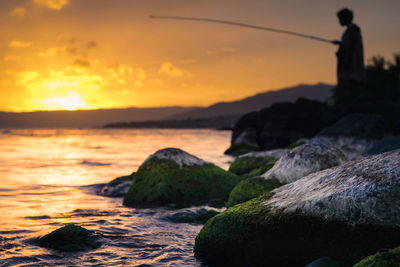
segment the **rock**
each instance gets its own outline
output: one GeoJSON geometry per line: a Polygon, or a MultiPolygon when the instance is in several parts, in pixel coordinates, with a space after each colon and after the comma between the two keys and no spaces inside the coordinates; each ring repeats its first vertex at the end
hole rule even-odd
{"type": "Polygon", "coordinates": [[[336,136],[334,137],[343,136],[352,137],[364,139],[379,139],[383,137],[385,133],[385,123],[383,115],[371,114],[349,114],[344,117],[334,124],[320,131],[317,135],[328,136],[336,136]]]}
{"type": "Polygon", "coordinates": [[[340,267],[340,263],[335,260],[332,259],[327,257],[322,257],[306,265],[305,267],[340,267]]]}
{"type": "Polygon", "coordinates": [[[260,197],[232,207],[212,218],[206,223],[196,238],[194,250],[196,256],[210,263],[255,266],[303,266],[316,259],[324,256],[338,260],[341,266],[349,266],[382,248],[397,246],[400,241],[400,163],[400,150],[368,157],[308,175],[302,179],[280,187],[260,197]]]}
{"type": "Polygon", "coordinates": [[[101,195],[111,197],[123,197],[127,193],[130,186],[131,185],[134,178],[135,173],[134,171],[131,175],[118,177],[107,184],[101,189],[100,194],[101,195]]]}
{"type": "Polygon", "coordinates": [[[229,171],[238,175],[242,175],[252,173],[252,176],[257,176],[262,174],[269,170],[274,165],[277,160],[277,158],[265,155],[258,152],[254,152],[252,153],[248,153],[237,158],[233,162],[229,167],[229,171]]]}
{"type": "Polygon", "coordinates": [[[187,207],[193,205],[201,205],[219,201],[222,203],[226,201],[233,187],[242,179],[234,174],[226,171],[210,163],[204,161],[179,149],[173,148],[167,148],[156,152],[152,155],[140,166],[135,175],[134,181],[124,199],[124,205],[128,206],[137,207],[174,205],[180,207],[187,207]]]}
{"type": "Polygon", "coordinates": [[[359,159],[367,155],[367,151],[374,145],[375,140],[371,139],[362,139],[351,137],[346,137],[342,136],[338,137],[316,136],[308,141],[309,144],[321,144],[333,146],[341,150],[349,160],[359,159]]]}
{"type": "Polygon", "coordinates": [[[285,148],[283,149],[278,149],[262,151],[255,152],[251,152],[244,154],[238,157],[272,157],[278,159],[289,151],[290,150],[285,148]]]}
{"type": "Polygon", "coordinates": [[[39,245],[42,246],[64,251],[69,251],[69,252],[82,250],[90,248],[96,248],[100,247],[100,243],[97,240],[99,236],[94,233],[94,232],[73,224],[68,224],[63,227],[56,230],[42,237],[38,241],[39,245]]]}
{"type": "Polygon", "coordinates": [[[343,115],[333,107],[330,107],[318,101],[314,101],[300,98],[294,103],[277,103],[268,108],[263,109],[258,112],[252,112],[245,115],[235,124],[232,132],[231,147],[224,153],[229,154],[234,154],[243,146],[247,148],[249,147],[253,150],[267,150],[279,148],[286,148],[296,141],[302,138],[310,138],[316,135],[319,131],[337,121],[343,115]]]}
{"type": "Polygon", "coordinates": [[[283,185],[282,183],[275,179],[271,179],[267,180],[261,177],[250,177],[238,183],[233,189],[230,195],[227,204],[227,208],[235,205],[249,200],[271,191],[274,189],[283,185]]]}
{"type": "Polygon", "coordinates": [[[304,139],[300,139],[293,143],[289,145],[288,149],[291,149],[289,150],[296,148],[296,147],[307,143],[308,141],[308,139],[302,138],[304,139]]]}
{"type": "Polygon", "coordinates": [[[356,267],[399,267],[400,265],[400,247],[396,247],[396,248],[388,250],[384,250],[380,251],[377,253],[362,260],[353,266],[356,267]]]}
{"type": "Polygon", "coordinates": [[[201,208],[199,209],[188,209],[183,211],[179,211],[165,217],[166,220],[177,223],[187,223],[204,224],[205,222],[219,213],[220,212],[214,209],[205,208],[201,208]]]}
{"type": "Polygon", "coordinates": [[[299,146],[288,152],[283,156],[280,159],[271,169],[262,175],[265,179],[276,179],[283,184],[290,183],[299,179],[311,173],[322,170],[345,163],[347,160],[346,156],[338,149],[332,146],[320,143],[321,144],[306,144],[299,146]]]}
{"type": "Polygon", "coordinates": [[[367,154],[371,155],[378,154],[393,150],[398,149],[400,148],[400,136],[385,136],[384,138],[374,143],[372,147],[368,150],[367,154]]]}

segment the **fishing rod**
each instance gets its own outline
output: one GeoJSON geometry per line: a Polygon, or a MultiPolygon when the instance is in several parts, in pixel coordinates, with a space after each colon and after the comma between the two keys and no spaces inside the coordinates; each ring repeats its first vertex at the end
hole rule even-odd
{"type": "Polygon", "coordinates": [[[171,16],[158,16],[152,15],[148,17],[151,19],[164,19],[179,20],[194,21],[198,21],[216,23],[232,25],[242,27],[250,28],[267,31],[285,34],[301,37],[328,43],[333,43],[334,41],[326,39],[316,36],[310,35],[279,29],[254,25],[247,24],[230,21],[214,19],[206,18],[191,17],[171,16]]]}

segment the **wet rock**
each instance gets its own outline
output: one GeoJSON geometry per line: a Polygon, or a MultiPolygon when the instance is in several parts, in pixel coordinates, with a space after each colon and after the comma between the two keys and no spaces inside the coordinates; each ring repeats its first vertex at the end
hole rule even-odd
{"type": "Polygon", "coordinates": [[[232,207],[212,218],[206,223],[196,239],[194,251],[196,256],[215,264],[229,264],[253,266],[301,266],[321,257],[328,257],[338,260],[341,266],[349,266],[374,253],[381,248],[398,246],[400,238],[400,160],[400,150],[394,151],[348,162],[342,165],[311,174],[297,181],[280,187],[260,197],[232,207]]]}
{"type": "Polygon", "coordinates": [[[368,151],[373,145],[376,140],[372,139],[362,139],[358,138],[341,136],[337,137],[317,136],[308,141],[309,144],[322,144],[326,145],[333,146],[341,150],[349,160],[359,159],[367,155],[368,155],[368,151]]]}
{"type": "Polygon", "coordinates": [[[342,115],[340,112],[336,111],[334,107],[330,107],[318,101],[314,101],[300,98],[294,103],[277,103],[268,108],[263,109],[258,112],[248,113],[238,120],[232,131],[231,147],[224,153],[229,154],[234,154],[243,146],[251,146],[251,150],[267,150],[279,148],[286,148],[293,143],[302,138],[310,138],[326,127],[336,122],[342,115]]]}
{"type": "Polygon", "coordinates": [[[226,201],[233,187],[242,179],[234,174],[226,171],[210,163],[204,161],[179,149],[173,148],[167,148],[156,152],[147,159],[139,168],[135,175],[134,181],[124,199],[124,205],[136,207],[161,206],[171,205],[179,207],[187,207],[193,205],[200,205],[219,202],[222,203],[226,201]]]}
{"type": "Polygon", "coordinates": [[[263,151],[251,152],[244,154],[238,157],[272,157],[278,159],[288,152],[291,149],[282,148],[284,149],[276,149],[263,151]]]}
{"type": "Polygon", "coordinates": [[[345,163],[348,160],[341,150],[326,144],[318,143],[320,144],[306,144],[299,146],[288,152],[283,156],[280,159],[271,169],[262,175],[265,179],[277,179],[280,183],[284,184],[293,182],[311,173],[322,170],[345,163]]]}
{"type": "Polygon", "coordinates": [[[400,265],[400,247],[397,247],[397,248],[386,250],[379,251],[379,252],[362,260],[356,264],[355,263],[354,267],[399,267],[400,265]]]}
{"type": "Polygon", "coordinates": [[[236,158],[230,166],[229,171],[238,175],[242,175],[251,173],[251,176],[257,176],[262,174],[269,170],[274,165],[277,160],[277,158],[266,155],[266,153],[261,154],[260,152],[252,152],[254,153],[249,153],[236,158]]]}
{"type": "Polygon", "coordinates": [[[335,260],[328,257],[322,257],[306,265],[305,267],[340,267],[340,263],[335,260]]]}
{"type": "Polygon", "coordinates": [[[179,211],[165,217],[166,220],[177,223],[187,223],[204,224],[205,222],[219,213],[219,211],[212,209],[200,208],[202,209],[190,209],[182,211],[179,211]]]}
{"type": "Polygon", "coordinates": [[[371,155],[378,154],[393,150],[398,149],[400,148],[400,136],[387,136],[382,139],[378,141],[375,142],[372,147],[368,150],[367,154],[371,155]]]}
{"type": "Polygon", "coordinates": [[[69,224],[41,237],[38,241],[38,245],[64,251],[68,251],[70,252],[83,250],[91,248],[98,248],[101,244],[97,240],[99,236],[92,231],[86,229],[82,227],[73,224],[69,224]]]}
{"type": "Polygon", "coordinates": [[[271,179],[267,180],[262,177],[250,177],[240,182],[235,186],[230,194],[227,204],[227,207],[230,207],[240,203],[242,203],[259,196],[265,193],[267,193],[278,187],[282,186],[283,184],[279,182],[279,181],[275,179],[271,179]]]}
{"type": "Polygon", "coordinates": [[[383,115],[369,114],[351,114],[347,115],[334,124],[320,131],[317,135],[328,136],[336,136],[334,137],[343,136],[352,137],[364,139],[379,139],[383,137],[385,133],[385,123],[383,115]]]}
{"type": "Polygon", "coordinates": [[[134,171],[131,175],[118,177],[107,184],[102,188],[99,194],[104,196],[113,197],[123,197],[127,193],[130,186],[131,185],[135,175],[134,171]]]}

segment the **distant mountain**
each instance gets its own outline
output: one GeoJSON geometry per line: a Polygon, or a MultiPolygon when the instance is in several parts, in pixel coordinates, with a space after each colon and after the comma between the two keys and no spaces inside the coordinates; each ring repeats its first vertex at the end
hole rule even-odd
{"type": "Polygon", "coordinates": [[[108,109],[92,110],[64,111],[44,111],[19,113],[5,112],[0,112],[0,128],[59,128],[64,127],[68,128],[91,127],[102,126],[106,124],[124,121],[138,121],[161,120],[179,113],[179,114],[198,109],[195,107],[178,107],[145,108],[108,109]]]}
{"type": "Polygon", "coordinates": [[[313,85],[307,85],[303,84],[293,87],[285,88],[258,94],[241,100],[230,102],[221,102],[207,107],[184,112],[179,114],[174,114],[167,119],[172,120],[184,120],[189,118],[193,119],[231,115],[238,115],[247,113],[253,111],[257,111],[270,105],[277,102],[295,102],[299,97],[322,101],[332,95],[332,91],[333,85],[320,83],[313,85]]]}
{"type": "Polygon", "coordinates": [[[192,119],[178,120],[164,120],[154,121],[132,122],[123,122],[111,123],[104,126],[104,128],[150,128],[173,129],[209,129],[228,130],[232,129],[236,122],[240,117],[240,115],[230,115],[226,116],[219,116],[207,118],[192,119]]]}
{"type": "Polygon", "coordinates": [[[302,85],[258,94],[241,100],[230,102],[222,102],[204,108],[194,107],[183,107],[175,106],[171,107],[145,108],[108,109],[92,110],[64,111],[44,111],[19,113],[5,112],[0,112],[0,128],[58,128],[67,127],[67,128],[100,127],[109,124],[116,123],[122,127],[125,125],[129,127],[172,127],[183,128],[187,127],[191,128],[200,125],[201,127],[220,128],[232,127],[236,119],[242,115],[249,112],[259,110],[277,102],[294,102],[300,97],[318,100],[323,100],[331,95],[332,85],[324,84],[320,83],[315,85],[302,85]],[[137,122],[147,122],[145,123],[135,123],[137,122]],[[164,123],[160,121],[169,121],[164,123]]]}

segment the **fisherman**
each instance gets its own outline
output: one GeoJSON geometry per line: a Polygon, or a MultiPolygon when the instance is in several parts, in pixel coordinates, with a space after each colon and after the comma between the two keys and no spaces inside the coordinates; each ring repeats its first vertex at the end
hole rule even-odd
{"type": "Polygon", "coordinates": [[[337,101],[341,101],[350,102],[355,100],[365,80],[364,61],[363,47],[361,34],[361,30],[357,25],[353,23],[353,12],[345,7],[337,13],[340,25],[348,27],[343,34],[341,41],[333,41],[333,43],[339,45],[339,48],[336,54],[337,56],[337,78],[338,82],[336,96],[337,101]]]}

